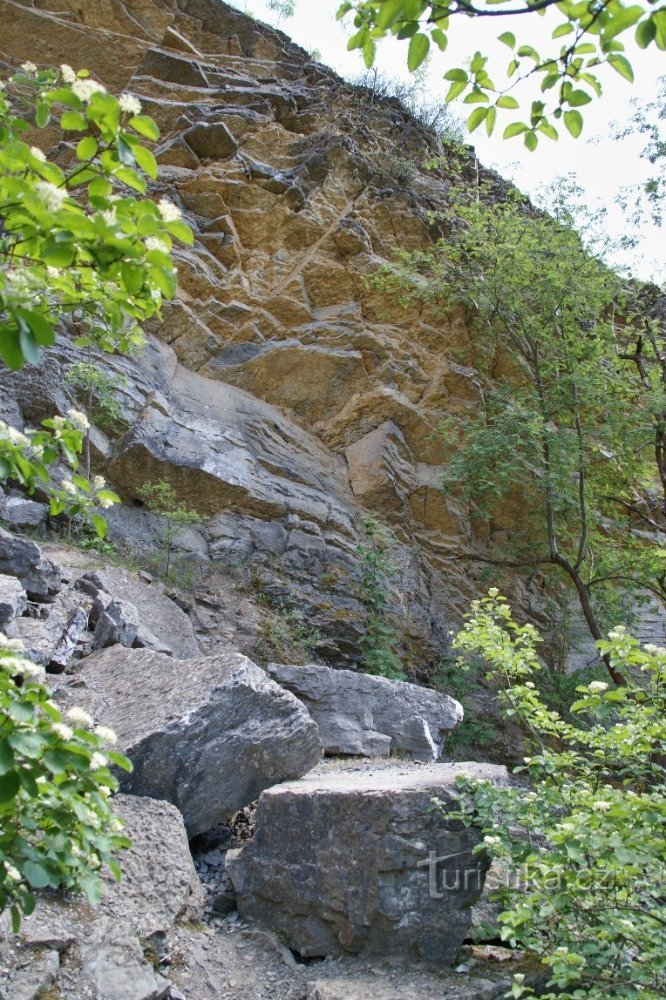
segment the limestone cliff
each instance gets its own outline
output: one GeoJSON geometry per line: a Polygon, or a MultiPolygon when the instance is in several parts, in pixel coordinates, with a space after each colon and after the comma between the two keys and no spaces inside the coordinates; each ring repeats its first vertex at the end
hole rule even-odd
{"type": "MultiPolygon", "coordinates": [[[[207,518],[203,532],[191,533],[190,547],[214,574],[237,565],[252,566],[252,586],[264,599],[298,605],[324,637],[319,651],[333,663],[355,662],[365,612],[358,600],[355,554],[363,512],[372,512],[392,524],[399,539],[400,584],[394,610],[400,625],[404,655],[414,676],[423,677],[447,648],[447,630],[455,626],[476,590],[473,567],[460,557],[489,538],[475,535],[469,513],[441,489],[439,473],[447,452],[435,429],[445,414],[478,406],[480,396],[474,370],[462,363],[468,344],[464,314],[436,315],[424,307],[401,308],[369,288],[365,279],[398,248],[426,248],[435,236],[428,214],[443,205],[453,172],[475,182],[478,170],[473,154],[452,154],[451,169],[424,170],[423,162],[443,153],[436,137],[391,100],[374,103],[368,93],[351,87],[279,33],[215,0],[113,0],[97,5],[74,0],[5,0],[0,6],[0,35],[6,68],[23,60],[90,68],[109,88],[135,93],[163,132],[156,154],[161,168],[155,191],[177,202],[197,235],[194,248],[179,252],[179,296],[150,331],[150,343],[140,360],[107,359],[104,364],[127,375],[122,434],[113,439],[95,434],[95,462],[131,506],[145,480],[164,477],[207,518]]],[[[68,404],[61,371],[76,353],[65,339],[41,366],[5,381],[4,409],[33,422],[68,404]]],[[[130,506],[113,519],[114,532],[134,549],[145,543],[143,512],[130,506]]]]}

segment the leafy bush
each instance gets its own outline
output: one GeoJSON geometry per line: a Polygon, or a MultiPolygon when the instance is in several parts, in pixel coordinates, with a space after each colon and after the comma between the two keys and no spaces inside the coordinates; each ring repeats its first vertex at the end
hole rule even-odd
{"type": "Polygon", "coordinates": [[[282,660],[310,662],[321,641],[320,631],[309,625],[303,613],[298,608],[290,608],[279,602],[262,620],[258,630],[257,649],[263,657],[277,657],[282,660]]]}
{"type": "MultiPolygon", "coordinates": [[[[617,688],[598,680],[578,688],[579,700],[571,706],[572,723],[546,707],[533,680],[540,668],[535,646],[540,640],[533,626],[518,626],[495,589],[485,599],[473,603],[471,616],[453,644],[463,652],[480,655],[488,665],[489,677],[499,684],[506,714],[521,723],[534,754],[524,759],[528,782],[502,787],[462,780],[464,795],[459,815],[465,824],[479,826],[485,837],[478,849],[503,860],[512,876],[501,892],[505,908],[499,919],[503,939],[534,952],[550,970],[549,990],[539,995],[550,1000],[662,998],[666,963],[666,905],[663,892],[666,851],[665,757],[666,753],[666,649],[641,645],[619,625],[598,645],[628,681],[617,688]]],[[[510,996],[518,998],[535,995],[522,981],[515,981],[510,996]]]]}
{"type": "Polygon", "coordinates": [[[367,672],[395,679],[405,679],[402,662],[396,650],[398,642],[396,630],[387,617],[387,613],[391,595],[388,583],[395,570],[391,555],[392,536],[388,528],[369,515],[364,520],[365,539],[356,549],[359,560],[359,596],[368,613],[365,633],[361,640],[363,656],[362,666],[367,672]]]}
{"type": "Polygon", "coordinates": [[[130,844],[121,834],[122,823],[110,810],[109,796],[119,787],[109,765],[114,764],[128,771],[132,768],[127,758],[109,749],[116,740],[113,732],[102,727],[93,729],[92,721],[82,709],[70,709],[66,723],[44,683],[45,671],[21,656],[20,644],[0,634],[0,869],[0,911],[10,909],[14,931],[19,927],[21,914],[29,915],[37,905],[33,890],[49,887],[83,893],[93,902],[100,897],[99,870],[106,864],[119,880],[121,870],[112,858],[113,852],[130,844]]]}

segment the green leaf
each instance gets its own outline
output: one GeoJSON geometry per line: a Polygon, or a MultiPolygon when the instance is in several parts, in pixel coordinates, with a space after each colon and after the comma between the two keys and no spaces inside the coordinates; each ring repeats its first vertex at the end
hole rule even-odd
{"type": "Polygon", "coordinates": [[[127,289],[132,294],[136,294],[142,289],[146,276],[144,266],[133,264],[124,261],[121,265],[121,274],[123,283],[127,289]]]}
{"type": "Polygon", "coordinates": [[[76,254],[76,249],[71,244],[61,243],[52,243],[47,246],[43,252],[43,258],[46,263],[52,266],[65,268],[70,266],[74,261],[76,254]]]}
{"type": "Polygon", "coordinates": [[[128,167],[118,167],[115,171],[115,176],[126,185],[141,193],[145,193],[147,186],[145,180],[135,171],[128,167]]]}
{"type": "Polygon", "coordinates": [[[139,115],[131,118],[128,123],[131,128],[139,134],[148,139],[156,142],[160,136],[160,131],[153,119],[145,115],[139,115]]]}
{"type": "Polygon", "coordinates": [[[445,97],[445,103],[450,103],[458,97],[467,87],[467,81],[459,81],[451,84],[451,86],[445,97]]]}
{"type": "Polygon", "coordinates": [[[656,35],[656,28],[652,19],[649,17],[639,23],[636,29],[635,35],[635,39],[638,45],[641,49],[645,49],[654,39],[656,35]]]}
{"type": "Polygon", "coordinates": [[[431,31],[431,38],[437,45],[441,51],[445,51],[448,43],[448,38],[444,31],[440,28],[436,28],[431,31]]]}
{"type": "Polygon", "coordinates": [[[555,28],[553,32],[551,38],[556,39],[562,37],[570,33],[574,30],[572,23],[567,21],[555,28]]]}
{"type": "Polygon", "coordinates": [[[92,513],[91,519],[97,535],[100,539],[104,539],[107,533],[108,528],[106,520],[100,515],[92,513]]]}
{"type": "Polygon", "coordinates": [[[504,109],[516,109],[519,107],[519,103],[514,97],[507,95],[502,95],[497,101],[497,107],[504,109]]]}
{"type": "Polygon", "coordinates": [[[138,145],[134,150],[134,154],[136,162],[141,169],[152,179],[156,179],[158,171],[158,167],[157,162],[153,154],[146,148],[138,145]]]}
{"type": "Polygon", "coordinates": [[[486,131],[489,137],[491,135],[494,129],[496,123],[497,113],[496,107],[491,107],[488,109],[488,113],[485,119],[486,131]]]}
{"type": "Polygon", "coordinates": [[[467,122],[467,127],[469,132],[472,132],[479,127],[486,117],[490,109],[487,107],[478,107],[470,115],[467,122]]]}
{"type": "Polygon", "coordinates": [[[55,334],[51,325],[45,316],[36,311],[32,312],[21,309],[20,315],[30,327],[36,341],[39,345],[44,347],[53,345],[55,342],[55,334]]]}
{"type": "Polygon", "coordinates": [[[26,323],[21,323],[19,327],[19,341],[22,353],[26,361],[31,364],[35,365],[39,363],[40,355],[39,349],[31,329],[24,324],[26,323]]]}
{"type": "Polygon", "coordinates": [[[57,877],[54,877],[46,866],[37,862],[28,860],[22,864],[22,873],[32,888],[38,889],[50,886],[57,887],[58,883],[57,877]]]}
{"type": "Polygon", "coordinates": [[[427,57],[430,49],[430,40],[427,35],[419,32],[412,37],[409,42],[407,62],[409,71],[414,72],[424,61],[427,57]]]}
{"type": "Polygon", "coordinates": [[[558,141],[558,133],[556,128],[550,123],[546,121],[542,121],[538,127],[539,131],[545,135],[549,138],[554,141],[558,141]]]}
{"type": "Polygon", "coordinates": [[[174,220],[166,225],[167,231],[176,238],[187,245],[192,245],[194,242],[194,236],[191,228],[186,223],[181,220],[174,220]]]}
{"type": "Polygon", "coordinates": [[[498,40],[509,47],[513,49],[516,44],[516,38],[514,34],[510,31],[506,31],[498,36],[498,40]]]}
{"type": "Polygon", "coordinates": [[[608,62],[615,71],[625,79],[632,83],[634,82],[634,74],[632,66],[628,59],[624,56],[616,54],[608,55],[608,62]]]}
{"type": "Polygon", "coordinates": [[[35,119],[37,126],[41,128],[45,127],[50,122],[50,110],[48,104],[42,100],[37,103],[35,119]]]}
{"type": "Polygon", "coordinates": [[[572,107],[579,107],[591,102],[592,98],[586,92],[579,89],[571,91],[565,101],[572,107]]]}
{"type": "Polygon", "coordinates": [[[563,119],[565,126],[569,132],[574,138],[578,138],[582,132],[583,124],[583,118],[581,113],[575,110],[566,110],[563,115],[563,119]]]}
{"type": "Polygon", "coordinates": [[[444,74],[444,79],[448,81],[459,82],[467,82],[469,77],[466,71],[461,68],[455,68],[448,71],[444,74]]]}
{"type": "Polygon", "coordinates": [[[536,134],[533,130],[530,130],[525,133],[524,143],[527,148],[530,152],[534,151],[538,145],[538,138],[536,134]]]}
{"type": "Polygon", "coordinates": [[[41,754],[44,748],[44,738],[36,732],[32,732],[16,730],[6,737],[14,750],[26,757],[33,759],[37,759],[41,754]]]}
{"type": "Polygon", "coordinates": [[[645,9],[641,6],[635,5],[628,7],[622,7],[614,13],[604,27],[603,34],[605,40],[611,39],[636,24],[645,15],[645,9]]]}
{"type": "Polygon", "coordinates": [[[111,762],[126,772],[131,773],[133,766],[130,760],[125,755],[112,751],[106,751],[106,755],[111,762]]]}
{"type": "Polygon", "coordinates": [[[77,112],[71,111],[67,111],[62,115],[60,123],[64,131],[84,131],[88,129],[88,123],[83,115],[77,112]]]}
{"type": "Polygon", "coordinates": [[[20,781],[17,772],[13,770],[0,776],[0,803],[5,803],[11,801],[16,795],[20,788],[20,781]]]}
{"type": "Polygon", "coordinates": [[[0,775],[4,775],[10,770],[11,770],[14,764],[14,755],[12,749],[4,739],[0,744],[0,775]]]}
{"type": "Polygon", "coordinates": [[[82,138],[77,145],[76,153],[78,160],[85,160],[92,159],[96,154],[98,147],[96,139],[92,136],[87,136],[82,138]]]}

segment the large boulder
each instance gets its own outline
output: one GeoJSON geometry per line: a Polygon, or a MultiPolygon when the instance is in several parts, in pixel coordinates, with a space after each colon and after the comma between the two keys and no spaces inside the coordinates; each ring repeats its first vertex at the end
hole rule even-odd
{"type": "Polygon", "coordinates": [[[81,705],[101,724],[116,730],[120,749],[133,760],[133,773],[121,776],[123,791],[165,799],[180,808],[190,837],[206,831],[255,798],[268,786],[303,775],[321,759],[322,749],[316,725],[299,701],[268,678],[264,671],[239,653],[226,653],[182,662],[156,652],[115,646],[90,655],[84,662],[82,688],[77,681],[59,688],[58,698],[66,705],[81,705]]]}
{"type": "Polygon", "coordinates": [[[19,935],[0,945],[0,1000],[31,1000],[38,997],[56,995],[64,1000],[80,1000],[84,997],[97,997],[104,1000],[153,1000],[170,996],[170,983],[154,969],[146,955],[159,955],[174,924],[198,919],[203,913],[203,895],[190,856],[188,842],[181,816],[170,803],[118,794],[113,801],[114,812],[125,821],[124,833],[132,840],[132,847],[118,856],[123,875],[119,884],[108,871],[102,876],[103,888],[101,903],[94,908],[81,899],[53,893],[40,893],[35,913],[23,921],[19,935]]]}
{"type": "Polygon", "coordinates": [[[468,763],[341,768],[321,767],[309,777],[265,790],[258,803],[255,837],[239,850],[228,851],[226,865],[236,890],[240,915],[274,930],[292,949],[304,956],[330,956],[348,952],[397,953],[450,964],[464,939],[471,920],[471,906],[481,894],[488,858],[471,852],[479,838],[478,830],[465,828],[447,815],[456,801],[456,779],[459,774],[496,782],[507,781],[504,767],[468,763]],[[444,803],[444,810],[433,809],[435,796],[444,803]]]}
{"type": "Polygon", "coordinates": [[[35,600],[49,600],[60,591],[62,570],[46,556],[35,542],[15,536],[0,527],[0,574],[18,577],[29,597],[35,600]]]}
{"type": "Polygon", "coordinates": [[[386,756],[396,753],[405,753],[414,758],[433,761],[439,758],[444,737],[462,721],[463,709],[459,702],[444,694],[409,683],[346,670],[337,670],[319,665],[297,666],[270,664],[266,668],[274,679],[301,700],[317,724],[325,753],[329,755],[386,756]]]}

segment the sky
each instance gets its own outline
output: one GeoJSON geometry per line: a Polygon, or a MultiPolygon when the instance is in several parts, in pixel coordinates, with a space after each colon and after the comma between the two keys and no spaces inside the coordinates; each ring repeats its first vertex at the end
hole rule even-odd
{"type": "MultiPolygon", "coordinates": [[[[620,140],[613,137],[632,112],[632,100],[649,101],[657,95],[659,76],[666,74],[666,57],[653,45],[643,52],[623,37],[636,78],[632,85],[607,66],[598,74],[605,90],[602,97],[583,108],[585,124],[582,136],[576,141],[564,131],[556,143],[543,137],[536,152],[528,153],[520,138],[502,140],[503,128],[513,117],[502,120],[491,138],[479,130],[465,140],[473,144],[482,163],[514,181],[519,188],[538,200],[558,177],[574,178],[584,191],[584,202],[591,209],[606,207],[605,233],[617,239],[627,232],[627,216],[614,200],[622,186],[642,182],[648,175],[649,165],[639,157],[642,145],[640,138],[620,140]]],[[[424,90],[429,98],[443,96],[448,85],[441,79],[446,70],[463,64],[478,49],[490,57],[488,68],[492,77],[494,68],[503,69],[511,56],[508,49],[496,40],[501,31],[512,30],[520,42],[532,43],[537,49],[550,38],[551,29],[563,19],[554,11],[548,11],[544,17],[475,19],[454,18],[446,53],[435,51],[429,61],[424,90]]],[[[234,6],[280,28],[305,49],[317,52],[322,61],[346,78],[355,78],[365,70],[359,52],[346,51],[351,22],[342,25],[334,19],[339,0],[295,0],[295,16],[282,20],[268,8],[268,0],[231,0],[234,6]]],[[[645,280],[666,281],[666,231],[646,222],[641,228],[638,245],[632,250],[618,250],[612,260],[645,280]]],[[[407,80],[406,43],[387,38],[378,45],[377,69],[393,78],[407,80]]],[[[454,102],[451,109],[465,118],[470,109],[454,102]]],[[[529,98],[537,95],[530,89],[529,98]]]]}

